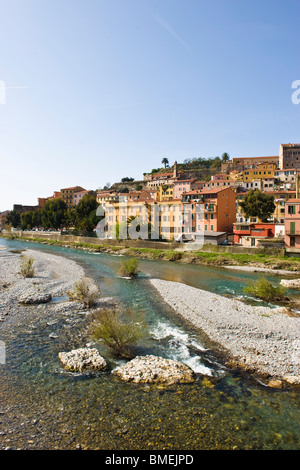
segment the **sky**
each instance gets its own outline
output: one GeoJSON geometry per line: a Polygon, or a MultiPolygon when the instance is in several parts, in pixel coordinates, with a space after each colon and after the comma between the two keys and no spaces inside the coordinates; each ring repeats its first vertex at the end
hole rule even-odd
{"type": "Polygon", "coordinates": [[[0,0],[0,211],[11,210],[14,204],[36,205],[39,197],[48,197],[62,188],[79,185],[89,190],[101,188],[108,183],[112,184],[127,176],[138,180],[143,179],[143,173],[162,166],[161,161],[165,156],[171,165],[189,158],[212,158],[226,152],[232,157],[267,156],[278,155],[280,143],[299,143],[300,105],[292,101],[292,84],[300,78],[299,0],[0,0]]]}

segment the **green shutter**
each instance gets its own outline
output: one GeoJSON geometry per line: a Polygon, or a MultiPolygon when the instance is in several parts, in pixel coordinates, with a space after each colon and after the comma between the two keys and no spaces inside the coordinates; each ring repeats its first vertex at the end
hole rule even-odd
{"type": "Polygon", "coordinates": [[[295,235],[295,222],[290,222],[290,234],[295,235]]]}

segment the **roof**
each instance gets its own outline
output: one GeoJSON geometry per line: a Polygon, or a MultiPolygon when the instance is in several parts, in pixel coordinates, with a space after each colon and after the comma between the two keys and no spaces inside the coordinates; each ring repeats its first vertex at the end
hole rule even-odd
{"type": "Polygon", "coordinates": [[[73,189],[76,190],[74,189],[82,190],[86,190],[80,186],[73,186],[75,187],[70,187],[62,188],[61,191],[64,189],[73,189]]]}

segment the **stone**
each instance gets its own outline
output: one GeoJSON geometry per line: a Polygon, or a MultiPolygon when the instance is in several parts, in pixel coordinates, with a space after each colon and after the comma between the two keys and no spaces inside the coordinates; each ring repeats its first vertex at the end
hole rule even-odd
{"type": "Polygon", "coordinates": [[[122,366],[118,367],[111,372],[126,382],[140,383],[157,384],[191,383],[194,382],[195,378],[193,370],[188,366],[177,361],[152,355],[145,356],[138,356],[122,366]]]}
{"type": "Polygon", "coordinates": [[[283,377],[284,381],[285,381],[290,384],[293,385],[298,385],[296,386],[300,385],[300,376],[295,376],[287,375],[283,377]]]}
{"type": "Polygon", "coordinates": [[[58,356],[60,360],[64,365],[66,369],[73,372],[94,371],[104,370],[108,368],[107,363],[103,357],[101,356],[96,348],[80,348],[66,352],[59,352],[58,356]]]}
{"type": "Polygon", "coordinates": [[[19,297],[19,303],[27,305],[32,305],[45,303],[50,302],[52,297],[50,294],[42,293],[25,293],[19,297]]]}
{"type": "Polygon", "coordinates": [[[277,379],[273,379],[269,381],[268,386],[272,388],[282,388],[283,383],[282,382],[281,380],[277,379]]]}
{"type": "Polygon", "coordinates": [[[292,279],[290,280],[281,280],[280,283],[283,286],[288,288],[292,288],[299,289],[300,287],[300,279],[292,279]]]}

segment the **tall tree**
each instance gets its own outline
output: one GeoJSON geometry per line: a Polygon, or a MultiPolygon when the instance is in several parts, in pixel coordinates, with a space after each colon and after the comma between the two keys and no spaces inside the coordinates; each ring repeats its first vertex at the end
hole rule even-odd
{"type": "Polygon", "coordinates": [[[46,202],[42,214],[41,219],[43,227],[46,228],[58,229],[63,227],[65,224],[67,216],[67,206],[65,202],[61,199],[51,199],[46,202]]]}
{"type": "Polygon", "coordinates": [[[15,228],[19,227],[21,222],[20,215],[21,214],[14,210],[13,210],[9,212],[6,217],[6,222],[9,226],[10,225],[15,228]]]}
{"type": "Polygon", "coordinates": [[[98,205],[96,197],[91,194],[86,194],[80,201],[74,209],[75,215],[75,229],[86,232],[92,232],[95,228],[100,219],[100,218],[96,216],[96,212],[98,205]]]}
{"type": "Polygon", "coordinates": [[[169,166],[169,162],[167,158],[165,156],[162,160],[162,163],[166,169],[166,166],[169,166]]]}
{"type": "Polygon", "coordinates": [[[222,163],[225,163],[230,160],[230,157],[228,153],[226,152],[225,151],[222,155],[222,163]]]}
{"type": "Polygon", "coordinates": [[[275,208],[274,197],[270,194],[264,193],[259,190],[250,190],[248,194],[245,195],[243,199],[240,203],[240,206],[246,218],[255,217],[259,218],[263,222],[268,222],[268,220],[274,212],[275,208]]]}

